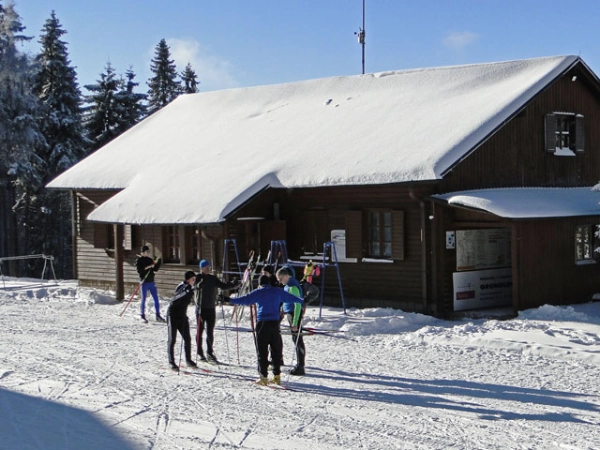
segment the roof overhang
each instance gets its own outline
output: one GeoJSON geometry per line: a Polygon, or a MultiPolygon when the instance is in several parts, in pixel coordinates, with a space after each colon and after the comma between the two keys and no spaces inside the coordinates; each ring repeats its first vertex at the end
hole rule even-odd
{"type": "Polygon", "coordinates": [[[536,188],[523,187],[519,188],[505,188],[462,191],[430,196],[434,200],[444,202],[450,206],[458,207],[487,212],[506,219],[534,219],[591,216],[600,216],[600,192],[590,187],[566,188],[536,188]]]}

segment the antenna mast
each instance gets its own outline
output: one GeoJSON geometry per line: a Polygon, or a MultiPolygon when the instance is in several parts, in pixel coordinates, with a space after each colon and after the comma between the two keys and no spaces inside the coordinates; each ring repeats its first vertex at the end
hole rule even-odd
{"type": "Polygon", "coordinates": [[[362,28],[359,27],[359,32],[354,33],[358,38],[358,42],[362,48],[362,74],[365,74],[365,39],[366,35],[365,24],[365,0],[362,1],[363,6],[362,23],[362,28]]]}

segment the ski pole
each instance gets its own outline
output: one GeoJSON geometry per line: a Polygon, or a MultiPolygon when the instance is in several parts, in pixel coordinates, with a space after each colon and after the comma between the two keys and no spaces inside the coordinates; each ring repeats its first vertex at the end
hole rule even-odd
{"type": "Polygon", "coordinates": [[[181,336],[182,340],[181,338],[180,353],[178,368],[178,375],[180,375],[181,371],[181,365],[183,348],[184,340],[183,341],[183,336],[181,336]]]}
{"type": "Polygon", "coordinates": [[[140,282],[129,299],[119,316],[122,317],[124,313],[144,282],[152,269],[148,269],[145,276],[144,277],[140,282]]]}
{"type": "Polygon", "coordinates": [[[223,319],[224,331],[226,343],[227,353],[227,360],[229,364],[231,362],[230,355],[228,340],[227,328],[225,326],[225,321],[224,304],[223,306],[224,301],[222,299],[221,301],[222,317],[223,319]]]}

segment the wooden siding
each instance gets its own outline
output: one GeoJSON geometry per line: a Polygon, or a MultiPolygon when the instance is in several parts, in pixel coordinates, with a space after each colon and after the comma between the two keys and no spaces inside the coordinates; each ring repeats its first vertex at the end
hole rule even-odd
{"type": "Polygon", "coordinates": [[[600,218],[581,218],[575,218],[520,222],[516,226],[515,232],[517,233],[519,278],[517,303],[515,307],[519,310],[541,306],[545,304],[565,304],[591,301],[593,295],[600,291],[600,269],[598,263],[577,264],[575,260],[575,230],[578,225],[591,224],[600,224],[600,218]]]}
{"type": "Polygon", "coordinates": [[[439,187],[441,193],[462,190],[501,187],[530,186],[545,186],[564,187],[591,186],[598,182],[600,163],[600,127],[594,126],[600,119],[600,103],[594,89],[589,88],[581,76],[574,82],[570,80],[576,72],[570,72],[558,80],[549,88],[540,94],[518,115],[508,122],[493,136],[446,175],[439,187]],[[571,157],[556,156],[545,149],[545,134],[544,125],[545,115],[552,112],[571,112],[584,115],[585,121],[585,150],[571,157]]]}
{"type": "MultiPolygon", "coordinates": [[[[273,204],[278,203],[281,217],[286,223],[288,256],[298,261],[308,247],[305,242],[307,231],[330,241],[331,230],[348,228],[351,224],[347,220],[356,222],[362,211],[375,208],[398,211],[393,215],[398,222],[403,215],[403,219],[394,230],[394,238],[399,239],[399,233],[403,233],[403,240],[400,246],[394,249],[402,252],[405,259],[379,263],[362,261],[362,256],[366,254],[366,237],[362,229],[362,236],[347,235],[347,258],[360,256],[358,262],[339,262],[346,306],[390,306],[425,312],[427,305],[423,284],[422,243],[421,239],[422,213],[420,202],[414,199],[432,192],[430,185],[412,189],[419,194],[411,198],[411,187],[407,185],[390,185],[380,186],[354,186],[284,190],[280,189],[268,190],[239,211],[227,222],[231,225],[237,217],[258,216],[272,219],[273,204]],[[312,223],[305,222],[318,215],[319,221],[312,223]]],[[[325,296],[329,305],[342,306],[335,267],[327,267],[325,296]]],[[[322,245],[317,251],[322,252],[322,245]]],[[[262,248],[263,256],[266,249],[262,248]]],[[[315,256],[315,262],[320,260],[315,256]]]]}
{"type": "MultiPolygon", "coordinates": [[[[77,212],[75,217],[76,223],[76,247],[78,278],[81,284],[85,286],[94,286],[111,289],[116,289],[115,248],[97,247],[99,241],[108,242],[108,238],[99,239],[95,231],[100,230],[101,233],[107,233],[111,226],[91,223],[85,220],[94,208],[110,198],[116,191],[87,191],[78,193],[75,197],[77,212]]],[[[161,256],[164,245],[163,226],[132,226],[132,249],[124,252],[123,272],[125,287],[125,295],[127,299],[140,280],[134,265],[141,246],[148,243],[154,257],[161,256]]],[[[181,281],[186,270],[193,270],[198,273],[198,267],[196,263],[192,264],[188,261],[178,263],[162,265],[155,279],[160,295],[165,298],[170,298],[177,284],[181,281]]],[[[220,269],[223,248],[222,244],[223,228],[222,224],[204,225],[205,236],[209,239],[203,239],[202,247],[203,251],[202,257],[213,261],[214,269],[220,269]]]]}

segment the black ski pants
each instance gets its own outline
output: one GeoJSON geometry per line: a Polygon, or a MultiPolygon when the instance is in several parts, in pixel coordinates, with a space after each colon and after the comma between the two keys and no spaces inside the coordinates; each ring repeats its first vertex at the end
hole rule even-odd
{"type": "Polygon", "coordinates": [[[168,313],[167,318],[168,340],[168,355],[170,363],[177,364],[175,360],[174,349],[178,332],[180,333],[183,339],[186,362],[191,360],[191,339],[189,323],[187,315],[182,317],[178,316],[172,316],[168,313]]]}
{"type": "Polygon", "coordinates": [[[268,357],[270,348],[274,375],[279,375],[281,372],[280,367],[282,356],[282,342],[280,332],[280,325],[279,321],[259,321],[256,325],[256,339],[258,358],[258,370],[261,376],[267,377],[268,373],[268,357]]]}
{"type": "Polygon", "coordinates": [[[206,337],[207,355],[213,355],[214,331],[216,320],[216,309],[212,308],[213,309],[201,309],[200,313],[197,317],[197,329],[196,342],[198,355],[204,355],[202,348],[202,339],[205,328],[206,330],[206,337]]]}

